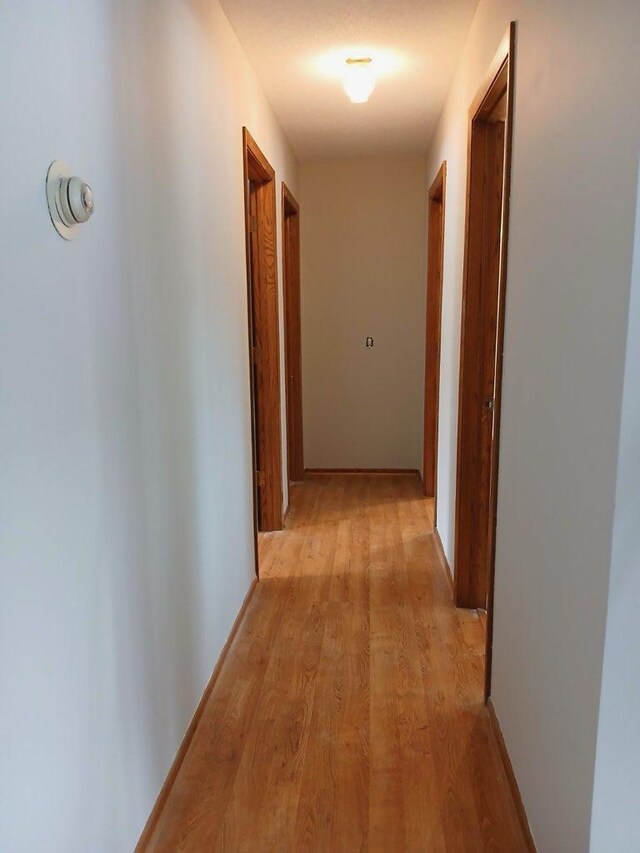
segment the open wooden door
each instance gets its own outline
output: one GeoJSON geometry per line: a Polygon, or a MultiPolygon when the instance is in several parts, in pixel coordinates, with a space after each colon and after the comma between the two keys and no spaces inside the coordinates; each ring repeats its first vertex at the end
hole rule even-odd
{"type": "Polygon", "coordinates": [[[283,275],[284,297],[287,433],[288,478],[290,482],[301,481],[304,477],[302,390],[301,331],[300,260],[300,236],[299,205],[284,183],[282,187],[283,254],[283,275]]]}
{"type": "Polygon", "coordinates": [[[469,157],[459,396],[455,552],[455,602],[460,607],[488,609],[487,661],[487,694],[489,689],[492,621],[500,406],[506,280],[513,101],[513,75],[515,28],[513,23],[493,63],[486,83],[481,89],[470,110],[469,157]]]}
{"type": "Polygon", "coordinates": [[[245,198],[251,394],[256,530],[265,531],[282,529],[282,476],[281,443],[278,299],[276,253],[275,173],[245,127],[243,128],[243,145],[245,181],[245,198]]]}
{"type": "Polygon", "coordinates": [[[430,188],[428,196],[428,231],[425,363],[423,474],[423,484],[425,496],[434,498],[434,526],[437,519],[437,467],[441,334],[443,272],[445,195],[446,181],[446,163],[443,162],[430,188]]]}

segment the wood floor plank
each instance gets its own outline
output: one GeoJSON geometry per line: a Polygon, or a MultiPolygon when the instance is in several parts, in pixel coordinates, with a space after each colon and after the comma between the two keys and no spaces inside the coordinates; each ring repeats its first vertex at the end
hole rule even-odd
{"type": "Polygon", "coordinates": [[[527,849],[483,702],[484,621],[474,612],[457,611],[452,605],[450,587],[432,536],[433,503],[422,497],[419,480],[410,476],[312,475],[292,488],[285,530],[259,537],[260,579],[146,849],[158,853],[298,851],[456,853],[490,850],[517,853],[527,849]]]}

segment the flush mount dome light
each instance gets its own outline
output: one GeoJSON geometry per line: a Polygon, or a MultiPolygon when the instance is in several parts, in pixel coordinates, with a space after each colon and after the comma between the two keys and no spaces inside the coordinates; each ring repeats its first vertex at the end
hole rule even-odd
{"type": "Polygon", "coordinates": [[[368,100],[375,86],[375,81],[372,68],[372,61],[370,57],[364,57],[362,58],[348,58],[346,61],[346,68],[344,73],[343,84],[344,91],[353,103],[363,103],[368,100]]]}

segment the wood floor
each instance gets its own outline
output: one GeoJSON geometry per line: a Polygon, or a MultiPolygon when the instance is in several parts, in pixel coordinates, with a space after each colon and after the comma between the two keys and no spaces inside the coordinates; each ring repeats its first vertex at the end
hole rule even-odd
{"type": "Polygon", "coordinates": [[[504,851],[514,853],[527,850],[482,699],[483,627],[476,613],[455,611],[451,602],[451,587],[431,538],[431,503],[422,497],[418,479],[410,476],[316,475],[292,489],[292,503],[285,530],[260,537],[261,576],[148,845],[146,851],[345,851],[504,851]]]}

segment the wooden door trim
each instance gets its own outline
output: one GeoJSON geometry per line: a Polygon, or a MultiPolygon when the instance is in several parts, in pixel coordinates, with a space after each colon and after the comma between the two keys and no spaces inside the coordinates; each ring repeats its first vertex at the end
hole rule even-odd
{"type": "Polygon", "coordinates": [[[284,305],[286,398],[287,428],[287,466],[289,483],[304,479],[304,457],[302,403],[301,323],[300,286],[300,233],[299,204],[283,181],[282,186],[282,241],[284,305]]]}
{"type": "Polygon", "coordinates": [[[305,474],[314,475],[390,475],[396,475],[418,477],[420,480],[420,473],[417,469],[401,468],[320,468],[309,468],[305,469],[305,474]]]}
{"type": "MultiPolygon", "coordinates": [[[[493,224],[487,219],[494,201],[495,155],[499,150],[502,160],[501,179],[504,183],[505,143],[497,141],[492,125],[488,121],[493,105],[498,102],[506,87],[508,63],[505,59],[487,90],[476,97],[477,109],[469,113],[467,191],[464,270],[461,327],[458,408],[457,478],[456,487],[455,588],[457,606],[475,608],[487,605],[490,543],[489,520],[486,527],[479,527],[469,504],[471,492],[475,494],[476,514],[488,519],[490,514],[490,492],[483,487],[491,477],[491,458],[484,455],[478,445],[485,417],[478,398],[487,396],[479,372],[490,363],[483,360],[482,352],[487,342],[479,322],[488,316],[482,300],[488,288],[495,287],[496,324],[498,320],[497,303],[501,286],[499,245],[493,242],[497,234],[503,234],[503,210],[499,212],[498,232],[486,230],[493,224]],[[490,254],[493,246],[499,253],[490,254]],[[476,558],[474,566],[469,563],[476,558]]],[[[498,393],[495,383],[495,357],[494,353],[492,394],[494,410],[491,416],[492,429],[498,425],[495,419],[495,399],[498,393]]],[[[501,187],[501,203],[504,198],[504,187],[501,187]]]]}
{"type": "Polygon", "coordinates": [[[489,700],[491,688],[494,605],[495,557],[496,538],[499,458],[503,365],[508,249],[514,113],[515,79],[516,24],[512,22],[503,40],[504,45],[508,45],[507,98],[507,112],[505,128],[505,153],[503,195],[503,213],[502,217],[503,237],[501,247],[501,269],[499,291],[497,332],[496,387],[494,417],[495,440],[494,444],[492,480],[493,488],[491,496],[491,551],[488,584],[488,594],[485,681],[485,702],[489,700]]]}
{"type": "Polygon", "coordinates": [[[446,197],[446,161],[443,161],[428,192],[428,205],[427,228],[428,239],[427,256],[427,284],[425,334],[425,367],[422,477],[424,494],[434,498],[434,528],[437,522],[437,464],[439,421],[439,395],[441,356],[443,277],[446,197]],[[434,366],[431,365],[429,356],[430,344],[429,337],[430,325],[430,290],[437,285],[436,323],[437,333],[433,356],[434,366]],[[432,218],[434,214],[434,205],[439,205],[440,230],[438,247],[432,247],[431,242],[432,218]],[[435,409],[435,418],[430,412],[429,402],[435,409]],[[429,455],[433,471],[428,464],[429,455]],[[433,385],[434,389],[430,395],[430,388],[433,385]]]}
{"type": "Polygon", "coordinates": [[[257,536],[258,528],[258,500],[262,530],[281,530],[283,505],[280,407],[279,328],[276,223],[275,172],[245,126],[243,132],[243,153],[247,282],[252,442],[252,460],[254,495],[254,520],[256,568],[258,574],[257,536]],[[252,226],[252,198],[251,183],[255,188],[255,246],[257,253],[256,269],[252,270],[251,256],[252,226]],[[254,310],[260,312],[255,321],[260,325],[263,346],[255,347],[252,319],[254,310]],[[255,449],[259,445],[264,485],[258,489],[255,449]],[[259,391],[262,410],[261,422],[256,430],[256,396],[259,391]],[[259,390],[254,380],[253,363],[254,357],[258,362],[259,390]],[[257,283],[260,292],[254,291],[257,283]]]}
{"type": "Polygon", "coordinates": [[[511,22],[469,110],[465,240],[461,329],[459,390],[458,397],[459,403],[456,484],[454,583],[455,601],[459,604],[460,571],[457,557],[460,529],[460,488],[462,419],[460,415],[460,404],[465,386],[464,363],[467,297],[470,280],[469,262],[470,224],[471,160],[473,123],[476,118],[488,115],[505,92],[505,87],[498,84],[500,75],[506,73],[506,109],[503,176],[502,231],[498,288],[497,339],[495,370],[494,405],[494,441],[491,462],[491,489],[489,497],[490,528],[489,533],[489,569],[488,573],[485,684],[485,702],[490,697],[491,684],[495,566],[495,532],[496,528],[499,450],[506,285],[513,128],[515,69],[516,23],[511,22]]]}
{"type": "Polygon", "coordinates": [[[284,182],[282,182],[283,213],[285,210],[285,206],[287,215],[297,215],[299,212],[299,204],[284,182]]]}
{"type": "Polygon", "coordinates": [[[260,183],[267,183],[275,180],[275,171],[263,153],[246,127],[243,127],[244,162],[245,170],[245,176],[250,180],[260,183]]]}

